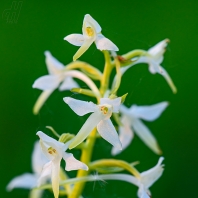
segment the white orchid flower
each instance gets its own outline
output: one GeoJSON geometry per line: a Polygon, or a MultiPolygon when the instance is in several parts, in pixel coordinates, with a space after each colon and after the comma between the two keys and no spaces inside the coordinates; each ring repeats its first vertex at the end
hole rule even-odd
{"type": "MultiPolygon", "coordinates": [[[[121,118],[122,126],[119,126],[119,137],[122,144],[123,149],[125,149],[131,142],[133,138],[133,131],[137,134],[142,141],[154,152],[158,154],[162,153],[161,152],[156,139],[150,131],[143,123],[140,119],[142,119],[148,121],[153,121],[158,118],[168,105],[168,102],[163,102],[148,106],[142,106],[132,105],[131,108],[128,108],[123,105],[120,106],[121,118]]],[[[112,155],[116,155],[121,152],[122,151],[120,151],[113,147],[112,150],[112,155]]]]}
{"type": "Polygon", "coordinates": [[[160,157],[158,161],[157,165],[150,169],[141,173],[140,173],[138,178],[128,174],[113,174],[89,175],[89,176],[72,179],[72,181],[68,180],[63,181],[61,185],[66,184],[71,184],[77,182],[97,181],[99,180],[104,182],[106,180],[113,180],[124,181],[132,184],[137,186],[138,188],[138,192],[137,194],[139,198],[150,198],[151,193],[150,193],[149,189],[161,176],[163,172],[164,168],[163,169],[164,165],[163,166],[162,161],[165,159],[162,157],[160,157]]]}
{"type": "MultiPolygon", "coordinates": [[[[14,188],[18,188],[31,189],[37,186],[37,181],[42,171],[42,169],[43,165],[47,163],[49,160],[48,161],[41,150],[40,146],[38,141],[37,141],[34,146],[34,149],[32,155],[32,165],[33,173],[25,173],[12,179],[6,187],[7,191],[10,191],[14,189],[14,188]]],[[[42,196],[42,190],[35,190],[31,192],[30,197],[36,197],[38,198],[42,196]]],[[[41,182],[44,183],[50,178],[47,177],[41,182]]]]}
{"type": "Polygon", "coordinates": [[[55,89],[59,88],[60,91],[68,90],[79,87],[79,85],[75,82],[71,76],[65,74],[68,73],[64,71],[64,65],[58,61],[55,57],[53,57],[49,51],[46,51],[45,53],[46,59],[46,63],[49,74],[49,75],[42,76],[37,79],[34,83],[32,87],[35,88],[42,90],[43,90],[43,92],[38,99],[35,105],[34,110],[35,114],[39,111],[42,106],[47,99],[55,89]],[[60,84],[61,82],[61,86],[60,84]]]}
{"type": "Polygon", "coordinates": [[[59,179],[60,169],[60,163],[62,158],[65,160],[66,164],[65,170],[68,171],[81,169],[86,170],[88,170],[88,166],[83,163],[75,159],[71,153],[67,153],[65,152],[67,149],[70,142],[68,142],[65,144],[54,139],[50,137],[43,133],[43,132],[40,131],[36,133],[38,135],[40,139],[40,143],[42,150],[45,155],[50,161],[43,166],[43,168],[42,172],[38,181],[38,185],[40,185],[42,180],[47,176],[51,175],[52,186],[55,198],[58,198],[59,194],[59,183],[60,177],[59,179]]]}
{"type": "Polygon", "coordinates": [[[76,46],[81,46],[74,56],[73,57],[74,62],[76,60],[90,47],[93,42],[95,42],[97,49],[102,50],[106,50],[117,51],[119,50],[117,46],[112,42],[101,34],[101,30],[102,30],[100,26],[97,22],[97,21],[92,18],[89,14],[86,14],[83,21],[83,25],[82,30],[83,34],[71,34],[65,37],[64,40],[65,40],[72,44],[76,46]]]}
{"type": "Polygon", "coordinates": [[[149,69],[150,73],[154,74],[157,73],[163,76],[169,85],[173,92],[174,93],[178,92],[177,91],[177,89],[168,73],[167,72],[160,64],[163,62],[164,56],[163,56],[167,46],[169,39],[165,39],[158,43],[154,46],[148,50],[146,54],[142,56],[133,64],[132,65],[121,68],[122,73],[123,73],[130,67],[139,63],[145,63],[149,65],[149,69]]]}
{"type": "Polygon", "coordinates": [[[150,169],[141,173],[140,176],[140,178],[138,184],[139,188],[138,193],[138,197],[141,198],[150,198],[151,193],[150,193],[149,189],[161,176],[164,170],[162,163],[162,162],[164,159],[164,157],[160,157],[158,162],[157,165],[150,169]]]}
{"type": "Polygon", "coordinates": [[[110,119],[111,116],[113,112],[118,114],[119,107],[121,102],[121,98],[119,97],[115,99],[103,98],[100,99],[100,103],[101,104],[97,105],[91,102],[87,102],[74,99],[69,97],[65,97],[64,100],[74,112],[80,116],[82,116],[89,113],[92,113],[81,128],[77,135],[74,138],[69,147],[71,149],[75,147],[85,140],[86,138],[92,130],[93,130],[96,126],[99,133],[102,137],[103,138],[115,147],[121,151],[122,147],[117,133],[110,119]]]}

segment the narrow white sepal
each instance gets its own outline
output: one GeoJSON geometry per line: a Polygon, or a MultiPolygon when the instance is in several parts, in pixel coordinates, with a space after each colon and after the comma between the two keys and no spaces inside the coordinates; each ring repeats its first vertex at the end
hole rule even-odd
{"type": "Polygon", "coordinates": [[[153,105],[145,106],[141,106],[133,105],[129,110],[132,116],[136,117],[137,118],[143,119],[148,121],[152,121],[158,118],[161,114],[166,108],[168,106],[168,102],[160,102],[162,103],[158,103],[153,105]]]}
{"type": "Polygon", "coordinates": [[[74,158],[73,154],[69,153],[64,153],[63,156],[64,161],[65,159],[66,164],[65,169],[66,171],[77,170],[81,169],[84,170],[88,170],[88,169],[87,165],[74,158]]]}
{"type": "Polygon", "coordinates": [[[63,98],[64,102],[68,104],[69,106],[77,115],[82,116],[88,113],[94,112],[98,107],[92,102],[88,102],[74,99],[70,97],[67,97],[63,98]]]}
{"type": "Polygon", "coordinates": [[[39,77],[34,83],[32,87],[35,88],[42,90],[51,90],[56,89],[59,85],[62,79],[61,78],[59,75],[44,75],[46,76],[39,77]]]}
{"type": "Polygon", "coordinates": [[[98,34],[96,38],[95,44],[96,42],[97,49],[102,50],[108,50],[115,51],[119,51],[118,47],[111,41],[101,34],[98,34]]]}
{"type": "Polygon", "coordinates": [[[135,129],[134,130],[139,137],[151,150],[157,154],[160,154],[161,152],[161,151],[158,144],[156,139],[147,127],[138,119],[134,119],[133,121],[133,125],[131,126],[135,129]]]}
{"type": "Polygon", "coordinates": [[[46,179],[50,178],[52,170],[52,161],[47,162],[45,165],[44,165],[41,173],[39,179],[38,177],[37,185],[38,187],[43,184],[46,180],[46,179]]]}
{"type": "Polygon", "coordinates": [[[130,125],[131,125],[130,121],[126,116],[122,116],[124,117],[121,120],[121,121],[123,125],[121,126],[119,126],[119,138],[122,145],[122,150],[120,150],[115,147],[113,147],[111,153],[112,155],[116,155],[123,151],[125,149],[129,146],[134,136],[134,134],[132,130],[130,125]]]}
{"type": "Polygon", "coordinates": [[[40,146],[39,141],[36,141],[34,145],[34,148],[32,156],[32,168],[34,172],[34,173],[39,174],[42,172],[42,169],[44,165],[45,164],[49,161],[48,160],[43,153],[40,146]]]}
{"type": "Polygon", "coordinates": [[[63,39],[65,40],[72,44],[73,45],[78,46],[82,46],[84,42],[84,36],[81,34],[71,34],[67,36],[63,39]]]}
{"type": "Polygon", "coordinates": [[[36,175],[28,173],[24,173],[26,174],[23,174],[12,179],[9,183],[6,188],[8,192],[9,191],[10,191],[15,188],[21,188],[30,189],[34,187],[36,187],[37,182],[37,178],[36,175]]]}
{"type": "Polygon", "coordinates": [[[102,137],[103,138],[115,147],[120,150],[122,150],[122,146],[117,133],[114,126],[111,121],[110,119],[104,119],[106,120],[101,120],[97,126],[97,129],[99,133],[102,137]]]}
{"type": "Polygon", "coordinates": [[[45,61],[46,63],[49,74],[50,74],[54,75],[59,73],[61,69],[62,70],[64,67],[65,66],[54,57],[52,55],[49,51],[45,51],[44,53],[46,57],[45,61]]]}

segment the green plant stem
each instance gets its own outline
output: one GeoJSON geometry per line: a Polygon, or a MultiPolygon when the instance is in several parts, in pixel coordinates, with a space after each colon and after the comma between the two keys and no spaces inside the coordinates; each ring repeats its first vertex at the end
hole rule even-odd
{"type": "Polygon", "coordinates": [[[109,167],[116,167],[114,166],[122,168],[128,171],[132,174],[137,178],[140,178],[140,174],[133,166],[126,162],[121,160],[111,159],[104,159],[102,160],[98,160],[89,164],[90,169],[98,170],[97,169],[98,167],[102,167],[106,166],[109,167]]]}
{"type": "MultiPolygon", "coordinates": [[[[96,127],[90,134],[86,142],[86,148],[82,150],[82,153],[80,161],[86,164],[89,164],[90,162],[93,150],[93,145],[94,147],[96,136],[96,132],[97,134],[96,127]]],[[[69,198],[77,198],[81,195],[84,188],[85,184],[84,182],[82,182],[75,184],[75,185],[72,192],[68,197],[69,198]]],[[[79,170],[76,177],[78,178],[81,177],[87,176],[89,172],[88,171],[80,170],[79,170]]]]}
{"type": "Polygon", "coordinates": [[[112,70],[114,66],[111,64],[111,60],[110,55],[108,51],[105,50],[103,51],[105,59],[105,64],[102,78],[101,83],[101,84],[100,90],[102,97],[108,88],[109,84],[109,78],[112,70]]]}

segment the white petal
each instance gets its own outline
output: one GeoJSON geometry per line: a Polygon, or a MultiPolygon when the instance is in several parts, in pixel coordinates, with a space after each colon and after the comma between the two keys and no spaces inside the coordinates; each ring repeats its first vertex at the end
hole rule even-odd
{"type": "Polygon", "coordinates": [[[76,46],[82,46],[84,42],[84,36],[81,34],[71,34],[67,36],[63,39],[65,40],[72,44],[76,46]]]}
{"type": "Polygon", "coordinates": [[[78,133],[73,139],[73,140],[69,146],[69,149],[71,149],[75,147],[85,140],[86,138],[90,133],[103,118],[104,120],[104,116],[101,112],[97,111],[93,113],[88,117],[88,118],[78,133]]]}
{"type": "Polygon", "coordinates": [[[9,183],[6,188],[8,192],[9,191],[10,191],[15,188],[21,188],[30,189],[36,186],[37,182],[37,178],[36,175],[28,173],[25,173],[25,174],[18,176],[12,179],[9,183]]]}
{"type": "Polygon", "coordinates": [[[52,183],[52,187],[54,195],[55,198],[58,198],[59,196],[59,184],[60,176],[59,178],[60,170],[60,160],[55,160],[57,161],[53,161],[52,166],[52,174],[51,179],[52,183]]]}
{"type": "Polygon", "coordinates": [[[44,182],[45,184],[46,179],[50,178],[52,170],[52,161],[51,161],[47,163],[43,166],[43,168],[39,178],[37,182],[37,186],[39,186],[43,184],[44,182]]]}
{"type": "Polygon", "coordinates": [[[141,184],[142,182],[147,189],[154,184],[156,180],[157,181],[160,178],[162,174],[164,169],[162,164],[161,164],[164,159],[163,157],[160,157],[158,162],[156,166],[148,170],[141,173],[141,184]]]}
{"type": "MultiPolygon", "coordinates": [[[[131,124],[129,119],[125,116],[123,116],[121,120],[121,121],[123,125],[124,126],[119,126],[119,138],[122,145],[122,150],[122,151],[127,148],[131,142],[134,136],[134,134],[130,126],[131,124]]],[[[121,151],[121,150],[119,150],[115,147],[113,147],[112,150],[112,155],[116,155],[120,153],[121,151]]]]}
{"type": "Polygon", "coordinates": [[[89,23],[93,26],[97,33],[100,33],[102,29],[101,28],[97,21],[94,19],[88,14],[86,14],[84,18],[83,24],[84,23],[89,23]]]}
{"type": "Polygon", "coordinates": [[[108,104],[112,106],[113,106],[113,112],[118,113],[119,111],[120,106],[121,102],[121,97],[120,97],[113,99],[105,98],[101,98],[100,101],[100,105],[108,104]]]}
{"type": "Polygon", "coordinates": [[[102,50],[108,50],[115,51],[119,51],[118,47],[111,41],[105,37],[101,34],[98,34],[95,42],[97,47],[97,49],[102,50]]]}
{"type": "Polygon", "coordinates": [[[59,89],[61,91],[65,90],[69,90],[73,88],[77,88],[80,86],[77,84],[78,83],[74,81],[72,77],[69,76],[68,75],[60,86],[59,89]]]}
{"type": "Polygon", "coordinates": [[[49,161],[48,160],[43,153],[40,146],[39,141],[36,141],[34,145],[34,149],[32,155],[32,167],[33,171],[37,174],[40,174],[42,171],[42,169],[44,165],[45,164],[49,161]]]}
{"type": "Polygon", "coordinates": [[[138,119],[134,119],[133,121],[133,125],[132,126],[135,132],[144,143],[154,152],[158,154],[162,153],[161,152],[161,151],[158,145],[157,141],[153,135],[147,127],[138,119]]]}
{"type": "Polygon", "coordinates": [[[167,45],[169,40],[167,39],[163,40],[162,41],[158,43],[154,46],[148,50],[148,53],[152,55],[153,56],[155,56],[159,54],[159,53],[162,54],[165,52],[165,49],[167,45]]]}
{"type": "Polygon", "coordinates": [[[73,155],[74,154],[68,153],[64,153],[63,158],[65,160],[66,164],[65,170],[67,171],[76,170],[82,169],[83,170],[88,170],[88,169],[87,165],[86,165],[78,160],[75,159],[73,155]]]}
{"type": "Polygon", "coordinates": [[[138,190],[138,197],[141,198],[150,198],[150,197],[146,191],[143,184],[140,184],[140,186],[138,190]]]}
{"type": "Polygon", "coordinates": [[[95,38],[94,37],[92,38],[93,37],[90,38],[85,40],[83,44],[78,50],[73,57],[74,62],[75,61],[89,48],[94,41],[95,38]]]}
{"type": "Polygon", "coordinates": [[[164,68],[160,66],[161,73],[160,71],[159,75],[160,73],[165,79],[169,85],[173,92],[173,93],[177,93],[177,89],[173,82],[171,78],[167,72],[164,68]]]}
{"type": "Polygon", "coordinates": [[[155,105],[146,106],[142,106],[132,105],[132,106],[129,110],[131,114],[132,115],[137,118],[140,118],[148,121],[152,121],[158,118],[161,114],[166,108],[168,106],[168,102],[160,102],[162,103],[153,104],[155,105]]]}
{"type": "Polygon", "coordinates": [[[88,113],[94,112],[98,107],[92,102],[88,102],[74,99],[70,97],[67,97],[63,98],[64,102],[68,104],[69,106],[77,115],[82,116],[88,113]]]}
{"type": "Polygon", "coordinates": [[[162,71],[160,68],[159,62],[158,64],[155,60],[152,60],[148,62],[149,66],[149,71],[153,74],[157,73],[161,73],[162,71]]]}
{"type": "Polygon", "coordinates": [[[50,89],[52,90],[46,90],[41,93],[36,102],[33,108],[33,112],[36,116],[38,114],[41,108],[45,102],[54,90],[55,89],[50,89]]]}
{"type": "Polygon", "coordinates": [[[49,74],[56,74],[60,72],[60,70],[64,69],[64,65],[60,62],[54,57],[53,57],[49,51],[45,51],[45,53],[44,53],[46,57],[46,59],[45,59],[47,67],[49,74]]]}
{"type": "Polygon", "coordinates": [[[65,144],[54,139],[45,134],[41,131],[39,131],[35,134],[38,135],[40,139],[42,139],[43,142],[49,144],[49,145],[52,144],[57,148],[57,147],[60,148],[64,148],[65,146],[65,144]]]}
{"type": "Polygon", "coordinates": [[[114,126],[111,121],[110,119],[105,119],[107,120],[101,120],[97,126],[97,129],[99,133],[102,137],[103,138],[115,147],[120,150],[122,150],[122,146],[117,133],[114,126]]]}
{"type": "Polygon", "coordinates": [[[58,75],[47,75],[43,76],[37,79],[34,83],[32,87],[35,88],[42,90],[52,90],[57,88],[62,80],[62,78],[58,75]]]}

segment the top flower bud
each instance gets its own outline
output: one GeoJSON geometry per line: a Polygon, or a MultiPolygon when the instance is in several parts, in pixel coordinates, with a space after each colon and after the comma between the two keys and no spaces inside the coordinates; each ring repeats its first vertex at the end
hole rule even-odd
{"type": "Polygon", "coordinates": [[[98,23],[88,14],[86,14],[83,21],[83,25],[82,30],[83,34],[71,34],[65,37],[64,40],[65,40],[72,44],[76,46],[81,46],[74,56],[73,57],[74,62],[76,60],[90,47],[93,42],[95,42],[97,49],[102,50],[106,50],[117,51],[119,50],[117,46],[112,42],[101,34],[101,31],[102,29],[98,23]]]}

